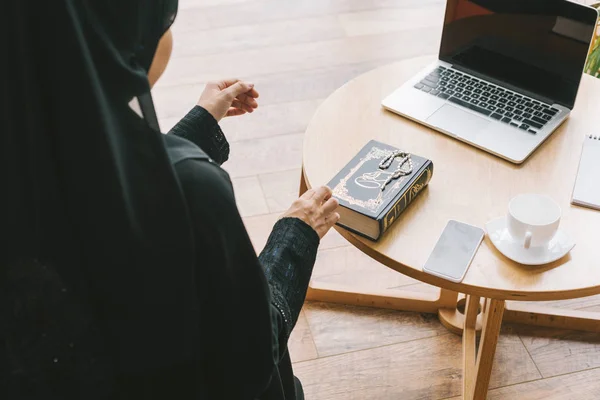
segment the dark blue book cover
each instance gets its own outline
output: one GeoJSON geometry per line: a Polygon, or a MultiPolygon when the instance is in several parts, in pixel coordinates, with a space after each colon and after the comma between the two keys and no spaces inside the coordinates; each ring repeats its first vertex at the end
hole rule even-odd
{"type": "MultiPolygon", "coordinates": [[[[383,170],[379,166],[384,158],[397,149],[392,146],[372,140],[352,159],[328,185],[333,190],[333,195],[339,202],[341,206],[380,222],[380,236],[390,226],[429,182],[433,173],[433,165],[431,161],[425,158],[411,154],[411,158],[413,165],[412,173],[389,182],[383,191],[382,186],[388,178],[397,168],[401,161],[397,157],[389,168],[383,170]]],[[[341,220],[340,224],[360,234],[364,234],[341,220]]]]}

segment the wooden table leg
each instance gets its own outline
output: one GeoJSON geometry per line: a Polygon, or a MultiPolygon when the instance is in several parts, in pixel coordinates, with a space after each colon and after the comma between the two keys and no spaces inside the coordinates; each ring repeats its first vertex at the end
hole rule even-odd
{"type": "Polygon", "coordinates": [[[318,287],[311,282],[307,293],[306,300],[311,301],[319,301],[339,304],[378,308],[391,309],[401,311],[411,311],[437,314],[440,309],[447,309],[456,308],[458,293],[441,288],[439,294],[415,292],[411,291],[395,290],[388,290],[376,292],[357,292],[342,286],[335,286],[330,284],[325,288],[318,287]]]}
{"type": "Polygon", "coordinates": [[[467,296],[467,302],[465,311],[464,326],[462,337],[463,355],[463,397],[467,398],[466,395],[473,392],[473,380],[468,378],[474,376],[474,368],[476,364],[476,321],[479,309],[479,297],[473,296],[467,296]]]}
{"type": "Polygon", "coordinates": [[[478,297],[472,296],[467,296],[467,305],[464,331],[463,336],[463,399],[468,400],[485,400],[487,395],[495,352],[500,332],[505,305],[504,300],[487,299],[486,310],[483,314],[483,325],[481,337],[476,357],[475,350],[476,338],[475,325],[476,317],[480,307],[480,302],[478,297]]]}
{"type": "MultiPolygon", "coordinates": [[[[459,299],[453,307],[445,307],[438,310],[438,316],[441,323],[450,331],[458,335],[462,335],[465,324],[466,312],[466,305],[465,308],[465,313],[460,311],[457,306],[462,302],[467,300],[465,295],[459,295],[459,299]]],[[[481,332],[482,326],[482,316],[480,312],[479,315],[475,315],[475,328],[478,333],[481,332]]],[[[481,304],[481,308],[482,310],[485,304],[481,304]]]]}

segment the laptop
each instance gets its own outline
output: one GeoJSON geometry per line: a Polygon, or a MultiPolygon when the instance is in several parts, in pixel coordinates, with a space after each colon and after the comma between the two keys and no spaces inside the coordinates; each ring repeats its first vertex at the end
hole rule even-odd
{"type": "Polygon", "coordinates": [[[438,61],[427,67],[384,100],[382,104],[386,109],[517,164],[523,163],[565,120],[573,108],[599,13],[593,8],[564,0],[448,0],[438,61]]]}

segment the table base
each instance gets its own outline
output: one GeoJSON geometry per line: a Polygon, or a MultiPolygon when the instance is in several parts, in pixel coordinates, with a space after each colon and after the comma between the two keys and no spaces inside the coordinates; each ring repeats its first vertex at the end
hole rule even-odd
{"type": "MultiPolygon", "coordinates": [[[[461,335],[463,332],[465,316],[461,311],[464,307],[467,296],[442,288],[437,295],[410,291],[394,290],[392,295],[390,289],[384,293],[366,292],[359,293],[336,285],[315,286],[312,282],[307,294],[307,300],[359,306],[438,314],[441,323],[453,333],[461,335]]],[[[503,321],[545,327],[576,330],[600,333],[600,312],[593,312],[564,309],[513,301],[507,301],[503,321]]],[[[477,317],[477,332],[482,330],[482,317],[481,312],[477,317]]]]}
{"type": "MultiPolygon", "coordinates": [[[[395,290],[382,293],[359,293],[337,285],[318,286],[311,282],[306,299],[310,301],[318,301],[349,305],[437,314],[442,324],[453,333],[462,335],[463,342],[463,399],[468,400],[485,400],[488,389],[496,347],[500,333],[501,325],[503,321],[546,327],[594,332],[600,333],[600,312],[590,312],[564,309],[520,302],[481,298],[477,296],[460,294],[446,289],[440,289],[439,294],[422,293],[409,291],[395,290]],[[481,335],[478,348],[476,346],[476,336],[481,335]]],[[[300,188],[300,195],[308,189],[302,172],[300,188]]]]}
{"type": "Polygon", "coordinates": [[[311,284],[307,294],[307,300],[358,306],[437,314],[442,324],[452,332],[463,336],[463,399],[468,400],[485,400],[491,375],[493,360],[502,322],[506,321],[546,327],[587,331],[600,333],[600,313],[596,312],[575,311],[502,300],[479,298],[478,296],[464,295],[441,288],[438,295],[427,293],[394,290],[394,294],[360,293],[331,285],[324,287],[316,287],[311,284]],[[479,346],[476,350],[476,335],[481,335],[479,346]]]}

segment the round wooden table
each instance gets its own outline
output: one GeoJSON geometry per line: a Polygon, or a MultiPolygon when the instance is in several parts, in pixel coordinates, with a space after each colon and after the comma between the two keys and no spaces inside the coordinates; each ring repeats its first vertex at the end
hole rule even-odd
{"type": "Polygon", "coordinates": [[[584,135],[600,131],[600,80],[584,75],[575,108],[568,120],[520,167],[383,109],[381,100],[434,60],[431,56],[403,61],[368,72],[341,87],[322,104],[311,121],[305,136],[301,190],[327,184],[369,140],[374,139],[433,160],[435,169],[432,181],[379,241],[373,242],[336,227],[345,238],[360,250],[393,270],[441,288],[439,296],[407,292],[393,296],[374,293],[357,293],[345,288],[328,286],[310,287],[308,298],[312,300],[438,313],[443,324],[455,332],[463,334],[464,378],[463,392],[466,399],[484,399],[487,393],[493,358],[502,320],[600,332],[600,313],[556,309],[512,300],[533,301],[571,299],[600,293],[600,212],[570,205],[570,200],[579,162],[584,135]],[[423,273],[422,268],[448,220],[453,219],[483,227],[487,221],[506,214],[509,200],[519,193],[540,193],[549,195],[561,205],[563,212],[561,228],[573,236],[577,244],[571,253],[555,263],[536,267],[520,265],[501,255],[486,237],[462,283],[457,284],[423,273]],[[475,337],[478,325],[483,328],[477,357],[475,350],[475,337]],[[464,314],[456,310],[460,301],[466,303],[464,314]]]}

